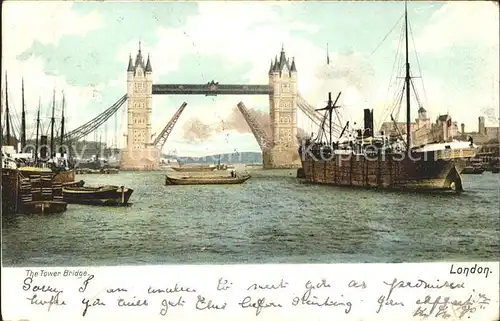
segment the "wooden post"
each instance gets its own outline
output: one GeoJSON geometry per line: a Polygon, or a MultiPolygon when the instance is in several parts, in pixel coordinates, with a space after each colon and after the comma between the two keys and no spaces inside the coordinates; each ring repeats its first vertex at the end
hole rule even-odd
{"type": "Polygon", "coordinates": [[[327,183],[327,174],[326,176],[327,170],[327,161],[323,161],[324,163],[323,179],[323,183],[327,183]]]}
{"type": "Polygon", "coordinates": [[[16,188],[15,193],[15,210],[16,214],[18,212],[19,200],[19,184],[20,176],[19,172],[16,171],[15,180],[16,178],[16,185],[15,183],[16,188]]]}
{"type": "Polygon", "coordinates": [[[125,186],[121,186],[121,202],[124,206],[125,202],[124,187],[125,186]]]}
{"type": "Polygon", "coordinates": [[[353,167],[353,163],[352,159],[355,155],[354,151],[351,151],[351,156],[349,160],[349,186],[352,186],[352,175],[353,167]]]}

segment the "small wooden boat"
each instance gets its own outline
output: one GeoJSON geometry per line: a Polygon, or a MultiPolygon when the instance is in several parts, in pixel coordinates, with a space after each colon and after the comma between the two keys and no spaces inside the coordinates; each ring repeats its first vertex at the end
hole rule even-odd
{"type": "Polygon", "coordinates": [[[485,170],[484,168],[476,166],[467,166],[462,170],[461,174],[482,174],[485,170]]]}
{"type": "Polygon", "coordinates": [[[77,182],[76,181],[74,182],[63,183],[62,186],[69,187],[83,187],[85,183],[83,180],[81,180],[77,182]]]}
{"type": "Polygon", "coordinates": [[[165,185],[201,185],[224,184],[242,184],[252,177],[247,175],[241,177],[221,176],[197,176],[199,177],[191,176],[185,176],[177,178],[166,176],[165,185]]]}
{"type": "Polygon", "coordinates": [[[80,168],[76,170],[77,174],[117,174],[119,173],[119,169],[115,168],[108,168],[94,169],[84,168],[80,168]]]}
{"type": "Polygon", "coordinates": [[[198,166],[196,167],[172,167],[172,169],[178,172],[210,172],[215,170],[217,168],[213,166],[198,166]]]}
{"type": "Polygon", "coordinates": [[[63,198],[65,202],[76,204],[103,205],[127,205],[129,199],[133,192],[133,189],[127,188],[123,186],[116,186],[106,185],[108,186],[91,187],[79,186],[81,187],[73,186],[63,186],[63,198]]]}
{"type": "Polygon", "coordinates": [[[85,173],[86,174],[102,174],[101,170],[97,169],[87,169],[85,173]]]}
{"type": "Polygon", "coordinates": [[[68,202],[59,201],[55,201],[37,201],[27,202],[20,205],[19,212],[29,214],[44,214],[61,213],[67,210],[68,202]]]}
{"type": "Polygon", "coordinates": [[[103,168],[100,170],[102,174],[117,174],[119,173],[119,169],[113,168],[103,168]]]}

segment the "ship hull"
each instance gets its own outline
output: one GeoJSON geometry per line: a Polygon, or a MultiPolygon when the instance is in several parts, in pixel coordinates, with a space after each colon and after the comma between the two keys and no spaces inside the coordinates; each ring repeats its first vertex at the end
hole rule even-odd
{"type": "Polygon", "coordinates": [[[216,167],[172,167],[172,169],[178,172],[210,172],[215,171],[216,167]]]}
{"type": "Polygon", "coordinates": [[[133,189],[116,186],[90,187],[64,186],[62,190],[63,194],[63,198],[65,202],[72,204],[104,205],[127,205],[130,198],[133,192],[133,189]]]}
{"type": "Polygon", "coordinates": [[[248,175],[243,177],[191,177],[175,178],[166,176],[165,185],[213,185],[236,184],[242,184],[248,180],[252,176],[248,175]]]}
{"type": "Polygon", "coordinates": [[[75,180],[75,170],[71,169],[73,170],[67,170],[61,171],[55,174],[54,179],[55,182],[62,183],[67,183],[74,182],[75,180]]]}
{"type": "Polygon", "coordinates": [[[305,180],[312,183],[354,187],[418,190],[446,190],[455,189],[461,191],[462,185],[461,172],[465,166],[467,159],[450,158],[435,159],[428,154],[426,158],[420,157],[404,158],[399,154],[386,154],[373,157],[367,157],[363,155],[335,155],[327,160],[320,160],[310,156],[302,159],[303,173],[305,180]]]}

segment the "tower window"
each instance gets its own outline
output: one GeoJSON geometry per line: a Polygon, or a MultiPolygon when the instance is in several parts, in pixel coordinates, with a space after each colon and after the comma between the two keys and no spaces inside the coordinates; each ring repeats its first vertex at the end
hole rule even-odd
{"type": "Polygon", "coordinates": [[[290,90],[290,84],[286,83],[285,83],[281,85],[282,88],[282,92],[289,92],[290,90]]]}

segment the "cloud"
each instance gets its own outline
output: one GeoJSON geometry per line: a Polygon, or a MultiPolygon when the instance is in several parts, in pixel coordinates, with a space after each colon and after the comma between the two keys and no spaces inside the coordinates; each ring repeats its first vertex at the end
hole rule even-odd
{"type": "MultiPolygon", "coordinates": [[[[369,60],[363,52],[337,53],[331,50],[331,63],[326,67],[323,40],[325,30],[331,27],[298,14],[291,3],[202,2],[198,4],[197,14],[181,18],[183,26],[167,27],[164,22],[154,23],[155,29],[146,26],[146,22],[134,26],[133,38],[142,32],[157,38],[149,37],[142,44],[143,53],[151,55],[154,82],[178,83],[180,75],[192,83],[205,83],[210,80],[221,81],[257,84],[267,84],[269,63],[279,52],[283,43],[288,57],[295,57],[298,73],[298,90],[314,108],[324,107],[328,91],[335,95],[342,90],[341,103],[350,118],[359,119],[364,107],[375,108],[376,115],[381,115],[384,108],[391,105],[392,93],[388,95],[386,74],[392,63],[369,60]],[[290,15],[288,19],[284,7],[290,15]]],[[[117,47],[102,52],[102,61],[123,65],[123,71],[100,78],[106,80],[93,86],[77,87],[70,84],[75,80],[53,67],[50,75],[45,74],[43,59],[25,52],[36,41],[48,45],[42,55],[58,50],[68,35],[91,43],[83,36],[100,27],[103,34],[114,32],[120,28],[107,18],[105,24],[98,10],[83,14],[76,14],[70,2],[7,2],[4,6],[4,64],[9,68],[9,90],[15,104],[20,104],[20,79],[24,74],[28,108],[31,116],[38,105],[38,97],[41,93],[44,109],[51,105],[53,87],[65,90],[72,113],[69,118],[73,128],[96,116],[96,112],[86,110],[91,105],[102,105],[102,111],[114,102],[107,102],[111,92],[125,92],[125,70],[129,54],[136,55],[138,39],[116,40],[117,47]],[[20,53],[27,57],[22,63],[16,59],[20,53]]],[[[490,110],[493,94],[498,104],[498,79],[498,61],[498,9],[487,3],[452,2],[444,4],[440,9],[427,8],[418,16],[422,21],[420,30],[413,30],[424,74],[425,90],[430,101],[423,101],[431,116],[449,110],[454,118],[475,124],[477,118],[469,115],[490,110]],[[452,73],[467,68],[474,70],[473,78],[452,73]],[[447,63],[454,69],[443,75],[435,71],[447,63]],[[465,58],[459,57],[463,46],[473,47],[465,58]],[[475,86],[466,86],[462,83],[468,79],[475,86]],[[463,64],[451,63],[452,58],[463,64]]],[[[258,149],[254,138],[235,106],[241,99],[249,109],[254,109],[265,128],[269,105],[268,96],[182,97],[154,96],[153,101],[153,133],[162,130],[184,99],[188,104],[166,145],[189,149],[219,148],[220,143],[231,151],[235,143],[258,149]],[[222,121],[227,121],[229,129],[221,130],[222,121]],[[228,133],[232,138],[231,144],[224,143],[228,133]]],[[[308,133],[318,130],[299,112],[299,125],[308,133]]],[[[346,47],[346,43],[337,43],[332,49],[346,47]]],[[[357,41],[357,31],[353,31],[352,43],[357,41]]],[[[85,74],[93,75],[94,71],[85,74]]]]}
{"type": "Polygon", "coordinates": [[[203,141],[207,140],[215,133],[211,125],[205,123],[198,118],[193,118],[184,123],[183,130],[183,138],[189,142],[203,141]]]}
{"type": "MultiPolygon", "coordinates": [[[[219,116],[217,120],[210,121],[210,118],[205,117],[203,121],[197,116],[191,118],[181,123],[183,134],[183,139],[193,143],[210,140],[214,135],[219,134],[252,133],[249,125],[237,107],[233,107],[229,115],[226,115],[223,119],[219,116]]],[[[252,117],[257,120],[260,127],[270,135],[271,134],[269,113],[254,109],[248,108],[247,110],[252,117]]]]}
{"type": "Polygon", "coordinates": [[[489,2],[481,2],[453,1],[445,4],[431,16],[430,21],[422,32],[415,40],[417,48],[421,52],[440,52],[449,48],[458,43],[466,43],[473,46],[498,46],[499,36],[498,20],[499,16],[498,8],[493,4],[489,2]]]}
{"type": "MultiPolygon", "coordinates": [[[[250,63],[250,72],[239,77],[249,79],[249,83],[260,83],[264,84],[268,82],[267,72],[269,68],[270,60],[278,54],[282,43],[286,44],[285,48],[289,56],[302,53],[302,57],[295,57],[299,68],[307,69],[315,64],[316,58],[325,54],[316,48],[306,37],[292,36],[294,32],[301,31],[308,33],[313,33],[318,30],[318,26],[292,21],[281,21],[278,13],[272,5],[261,3],[241,3],[215,2],[205,3],[198,3],[199,14],[189,17],[185,26],[181,28],[158,28],[157,33],[158,41],[154,44],[145,44],[143,51],[150,52],[154,65],[153,77],[157,81],[161,76],[178,69],[182,58],[190,55],[205,56],[213,55],[223,57],[226,64],[231,65],[238,65],[250,63]],[[223,11],[224,19],[220,18],[223,11]]],[[[119,50],[119,59],[123,60],[129,53],[137,51],[137,42],[131,41],[119,50]]]]}
{"type": "Polygon", "coordinates": [[[427,75],[424,80],[428,92],[429,74],[435,88],[440,88],[428,96],[431,104],[434,104],[435,110],[442,113],[449,112],[457,121],[466,123],[467,127],[476,125],[477,117],[470,117],[472,112],[477,116],[487,114],[486,120],[492,125],[498,126],[498,75],[500,67],[498,58],[499,52],[499,15],[498,6],[490,2],[457,2],[453,1],[445,4],[431,16],[429,22],[420,32],[416,33],[415,44],[420,57],[424,59],[442,59],[441,66],[447,65],[449,77],[439,79],[433,76],[433,70],[423,72],[427,75]],[[453,78],[453,74],[457,75],[461,78],[453,78]]]}
{"type": "Polygon", "coordinates": [[[18,115],[21,111],[21,78],[24,77],[25,93],[25,103],[28,114],[28,133],[31,132],[36,111],[40,100],[43,109],[41,113],[42,122],[47,122],[47,112],[52,104],[53,89],[57,90],[56,95],[59,116],[61,99],[61,91],[64,90],[67,101],[71,106],[71,111],[79,111],[66,114],[67,121],[73,125],[80,125],[82,120],[87,120],[94,117],[83,112],[88,105],[99,101],[98,90],[100,89],[99,85],[92,87],[83,87],[71,86],[65,76],[59,74],[56,69],[52,74],[45,74],[43,58],[32,55],[22,61],[17,58],[36,42],[44,44],[57,46],[61,37],[69,35],[76,36],[83,36],[88,32],[102,26],[99,14],[95,11],[83,16],[77,15],[72,9],[72,3],[66,2],[25,2],[11,1],[3,3],[2,54],[2,78],[8,71],[9,94],[10,102],[18,115]]]}
{"type": "MultiPolygon", "coordinates": [[[[221,132],[225,130],[234,130],[240,133],[250,133],[251,131],[249,126],[242,114],[237,107],[233,107],[230,115],[223,121],[217,129],[221,132]]],[[[270,117],[268,112],[248,108],[248,111],[251,117],[255,119],[262,129],[266,131],[270,136],[270,117]]]]}
{"type": "Polygon", "coordinates": [[[4,57],[12,58],[29,48],[35,41],[45,44],[49,44],[56,45],[62,36],[69,35],[83,36],[88,32],[100,28],[102,25],[99,14],[96,10],[84,16],[77,15],[72,9],[73,4],[69,2],[32,2],[10,1],[3,4],[3,27],[2,41],[10,45],[2,48],[2,53],[4,57]]]}
{"type": "MultiPolygon", "coordinates": [[[[283,21],[271,5],[259,3],[199,3],[199,14],[188,18],[186,26],[179,28],[159,28],[157,32],[158,40],[156,44],[143,45],[143,52],[150,52],[154,67],[153,76],[155,82],[163,76],[178,70],[184,57],[195,55],[212,56],[222,57],[223,63],[229,66],[248,64],[248,72],[239,76],[240,79],[248,79],[243,83],[260,84],[267,84],[270,60],[279,54],[282,42],[289,58],[294,57],[297,65],[299,78],[299,91],[315,104],[324,100],[327,89],[331,89],[331,83],[325,83],[326,78],[317,71],[324,67],[325,50],[314,45],[307,36],[320,30],[317,25],[293,21],[283,21]],[[221,8],[224,12],[224,19],[220,19],[221,8]],[[296,31],[302,32],[302,36],[297,36],[296,31]]],[[[190,129],[182,137],[201,142],[200,135],[194,134],[198,131],[192,129],[194,121],[200,118],[203,123],[217,132],[235,130],[235,133],[250,133],[250,129],[235,106],[237,102],[233,97],[217,97],[216,108],[211,101],[196,104],[196,110],[202,113],[189,116],[186,111],[176,126],[190,129]],[[232,111],[230,115],[213,115],[213,108],[232,111]]],[[[351,104],[355,104],[359,100],[367,100],[358,96],[366,94],[369,87],[364,72],[370,69],[364,57],[356,53],[344,55],[332,53],[332,65],[329,78],[339,77],[337,88],[343,90],[346,96],[351,98],[351,104]]],[[[269,101],[267,96],[248,96],[243,98],[245,104],[258,119],[261,126],[270,132],[268,109],[269,101]]],[[[119,50],[121,57],[128,56],[128,52],[136,50],[137,44],[132,41],[119,50]]],[[[209,79],[200,74],[199,79],[193,79],[191,83],[201,83],[209,79]]],[[[200,72],[205,67],[199,65],[200,72]]],[[[172,133],[173,138],[178,134],[172,133]]]]}

